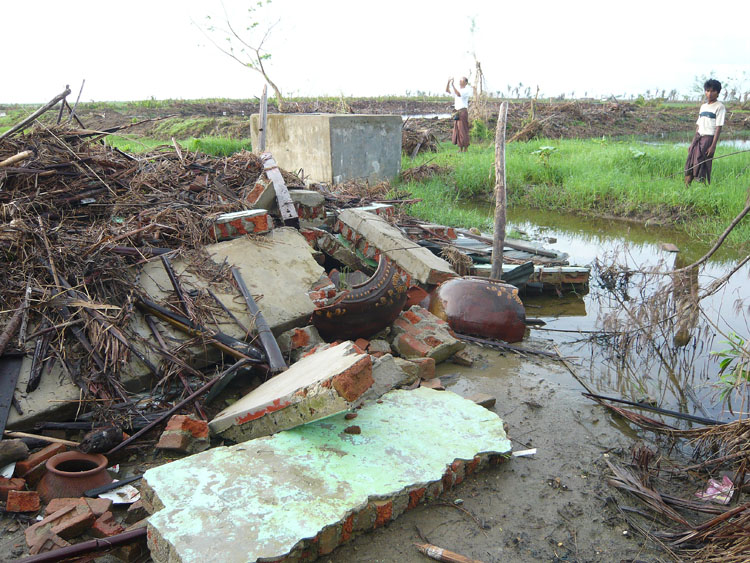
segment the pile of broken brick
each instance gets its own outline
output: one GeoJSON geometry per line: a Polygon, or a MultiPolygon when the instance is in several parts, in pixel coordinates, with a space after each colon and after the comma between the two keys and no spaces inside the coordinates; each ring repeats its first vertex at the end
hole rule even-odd
{"type": "MultiPolygon", "coordinates": [[[[468,366],[472,360],[446,321],[429,312],[425,298],[439,284],[457,276],[450,264],[415,242],[393,223],[394,206],[377,202],[336,210],[319,191],[287,186],[294,178],[278,171],[272,156],[241,153],[225,159],[181,152],[179,146],[138,159],[97,143],[96,131],[44,127],[0,145],[0,181],[0,261],[6,273],[0,299],[0,393],[0,423],[34,445],[51,440],[53,445],[3,461],[16,464],[11,476],[0,478],[0,493],[6,513],[32,515],[25,535],[31,555],[59,549],[82,535],[143,540],[147,528],[152,559],[164,562],[184,548],[171,538],[169,524],[156,525],[145,515],[159,513],[165,493],[156,474],[144,483],[149,494],[129,508],[114,509],[98,498],[53,496],[43,508],[37,489],[54,460],[81,432],[115,428],[115,439],[77,447],[90,453],[104,453],[110,463],[163,450],[171,456],[200,454],[212,445],[262,440],[303,427],[316,432],[315,422],[344,413],[350,418],[406,400],[393,389],[441,388],[434,365],[448,359],[468,366]],[[359,293],[360,317],[346,325],[347,299],[359,293]],[[157,442],[148,431],[167,425],[157,442]],[[351,329],[375,318],[381,321],[362,330],[351,329]],[[392,268],[391,277],[379,279],[385,264],[392,268]],[[170,545],[166,555],[160,551],[159,540],[170,545]],[[316,317],[329,321],[319,332],[316,317]]],[[[470,429],[490,424],[489,436],[461,437],[477,451],[449,450],[425,480],[436,494],[463,479],[465,458],[467,473],[509,453],[501,421],[472,411],[473,403],[460,407],[483,423],[461,419],[470,429]]],[[[278,548],[281,554],[305,548],[303,560],[324,553],[318,540],[330,526],[341,528],[334,517],[304,541],[278,548]]],[[[380,525],[430,497],[423,486],[412,489],[413,502],[392,501],[387,517],[379,513],[372,526],[380,525]]],[[[442,399],[414,394],[425,421],[431,408],[442,417],[442,399]]],[[[342,429],[343,435],[368,437],[368,426],[351,422],[342,429]]],[[[125,559],[141,556],[142,541],[117,551],[125,559]]],[[[338,531],[331,549],[352,535],[338,531]]]]}

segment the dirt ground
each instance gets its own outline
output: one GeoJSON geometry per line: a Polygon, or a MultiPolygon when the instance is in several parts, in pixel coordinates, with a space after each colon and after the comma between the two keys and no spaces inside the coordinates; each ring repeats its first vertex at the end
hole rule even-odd
{"type": "MultiPolygon", "coordinates": [[[[384,528],[357,538],[321,560],[336,563],[355,562],[422,562],[428,560],[413,547],[421,532],[432,544],[483,562],[594,561],[658,561],[661,556],[625,525],[608,502],[613,493],[604,480],[605,458],[629,460],[633,438],[624,435],[608,413],[581,396],[581,388],[560,363],[540,356],[522,358],[471,345],[469,349],[476,359],[475,366],[467,369],[447,362],[439,367],[437,374],[449,383],[447,389],[464,396],[485,392],[498,400],[492,409],[506,422],[514,450],[537,448],[537,455],[512,458],[506,463],[471,476],[456,488],[444,494],[441,501],[408,512],[384,528]]],[[[531,340],[523,346],[544,347],[545,343],[531,340]]]]}

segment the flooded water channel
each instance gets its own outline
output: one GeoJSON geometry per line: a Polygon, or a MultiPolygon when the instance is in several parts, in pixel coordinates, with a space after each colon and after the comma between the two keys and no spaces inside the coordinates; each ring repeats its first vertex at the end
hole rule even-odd
{"type": "MultiPolygon", "coordinates": [[[[527,233],[532,240],[541,240],[547,247],[569,252],[571,265],[592,266],[590,289],[586,295],[528,295],[523,298],[527,316],[542,318],[547,326],[532,330],[532,338],[553,339],[564,356],[574,357],[578,375],[600,394],[636,401],[648,401],[663,408],[721,420],[733,420],[742,406],[736,394],[732,405],[736,414],[730,414],[720,399],[717,386],[719,362],[710,352],[727,349],[726,336],[732,331],[746,339],[750,331],[748,327],[750,267],[746,264],[713,294],[705,295],[710,285],[725,276],[743,257],[721,249],[704,267],[669,276],[670,271],[693,263],[708,251],[709,246],[695,243],[682,234],[662,227],[651,228],[629,223],[586,219],[572,216],[514,208],[509,211],[509,227],[527,233]],[[661,243],[672,243],[681,250],[676,253],[663,250],[661,243]],[[639,273],[658,269],[661,274],[639,273]],[[699,296],[699,308],[691,307],[699,296]]],[[[674,425],[675,419],[664,419],[674,425]]]]}

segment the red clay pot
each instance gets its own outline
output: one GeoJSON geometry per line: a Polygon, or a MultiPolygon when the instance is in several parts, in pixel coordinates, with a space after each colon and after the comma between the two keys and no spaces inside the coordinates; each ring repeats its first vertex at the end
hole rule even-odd
{"type": "Polygon", "coordinates": [[[503,340],[510,343],[521,341],[525,333],[525,309],[518,295],[518,289],[511,285],[485,278],[473,277],[451,278],[439,286],[430,296],[429,311],[439,318],[446,321],[453,330],[460,333],[486,338],[503,340]]]}
{"type": "Polygon", "coordinates": [[[43,502],[47,503],[54,498],[74,498],[81,497],[86,490],[101,486],[113,482],[112,478],[106,471],[108,461],[106,457],[100,454],[86,454],[75,451],[69,451],[52,456],[46,463],[47,471],[38,484],[37,490],[43,502]]]}

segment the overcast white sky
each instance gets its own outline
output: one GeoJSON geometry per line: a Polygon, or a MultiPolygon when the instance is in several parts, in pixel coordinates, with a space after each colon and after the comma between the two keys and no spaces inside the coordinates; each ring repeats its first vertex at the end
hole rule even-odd
{"type": "MultiPolygon", "coordinates": [[[[266,42],[272,56],[267,69],[286,96],[370,96],[443,91],[447,78],[471,73],[475,54],[483,68],[489,90],[506,92],[507,85],[540,88],[542,95],[593,96],[636,94],[663,89],[689,93],[696,75],[713,73],[720,81],[745,76],[744,87],[750,91],[750,0],[729,0],[722,2],[635,0],[627,2],[552,0],[516,1],[480,0],[274,0],[271,8],[279,22],[266,42]]],[[[75,1],[27,0],[20,2],[3,1],[0,5],[0,45],[4,63],[0,87],[0,103],[44,102],[70,84],[74,98],[84,78],[86,82],[81,100],[190,99],[211,97],[248,98],[259,96],[264,84],[260,76],[228,58],[207,42],[190,20],[203,23],[207,14],[221,15],[219,0],[83,0],[75,1]]],[[[254,2],[224,0],[230,13],[241,13],[254,2]]]]}

